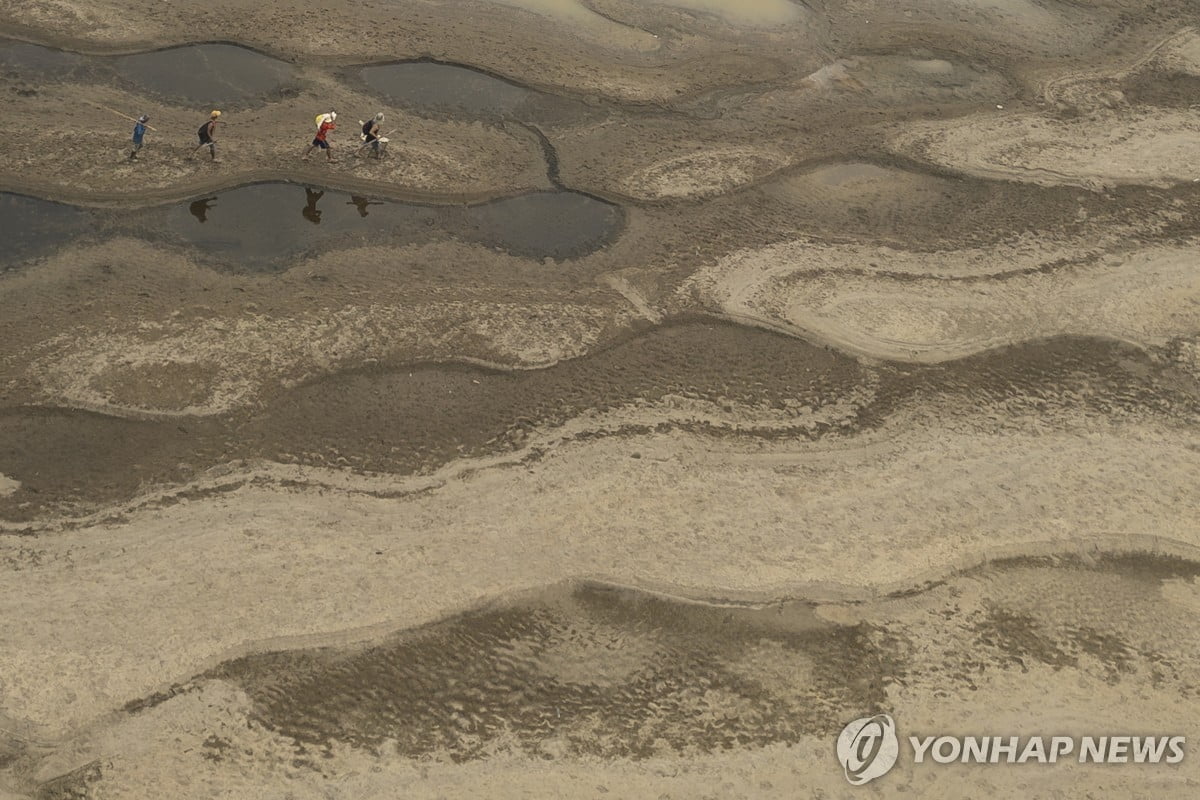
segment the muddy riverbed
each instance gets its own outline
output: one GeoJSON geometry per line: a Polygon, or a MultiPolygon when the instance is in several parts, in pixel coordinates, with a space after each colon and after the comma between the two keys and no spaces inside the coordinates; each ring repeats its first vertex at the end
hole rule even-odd
{"type": "MultiPolygon", "coordinates": [[[[1200,736],[1194,722],[1200,446],[1200,5],[1191,0],[1155,4],[1042,2],[801,4],[784,0],[454,0],[317,7],[299,0],[186,7],[142,0],[0,0],[0,238],[0,798],[284,797],[857,797],[833,746],[842,726],[865,715],[892,714],[903,739],[912,733],[1200,736]],[[383,112],[387,158],[359,157],[359,121],[383,112]],[[332,154],[303,159],[318,112],[338,111],[332,154]],[[222,109],[216,161],[195,151],[197,126],[222,109]],[[153,124],[136,162],[128,157],[133,116],[153,124]]],[[[1198,764],[930,766],[902,747],[897,767],[871,784],[881,796],[1192,796],[1198,764]]]]}

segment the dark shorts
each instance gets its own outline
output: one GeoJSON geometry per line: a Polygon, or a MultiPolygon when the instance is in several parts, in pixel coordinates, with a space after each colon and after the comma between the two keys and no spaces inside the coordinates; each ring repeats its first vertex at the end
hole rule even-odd
{"type": "Polygon", "coordinates": [[[314,147],[318,147],[322,149],[328,149],[330,146],[327,141],[319,138],[314,138],[312,145],[314,147]]]}

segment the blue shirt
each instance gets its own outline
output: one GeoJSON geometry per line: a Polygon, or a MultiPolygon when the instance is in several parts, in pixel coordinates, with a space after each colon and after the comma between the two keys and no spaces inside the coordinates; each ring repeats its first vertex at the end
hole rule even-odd
{"type": "Polygon", "coordinates": [[[141,144],[143,140],[146,128],[144,124],[139,122],[135,126],[133,133],[133,142],[137,144],[141,144]]]}

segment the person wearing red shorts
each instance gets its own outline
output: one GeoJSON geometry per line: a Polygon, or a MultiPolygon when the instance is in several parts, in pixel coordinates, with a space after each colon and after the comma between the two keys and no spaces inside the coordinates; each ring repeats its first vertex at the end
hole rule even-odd
{"type": "Polygon", "coordinates": [[[318,148],[325,151],[330,162],[334,161],[332,150],[332,145],[328,141],[327,137],[330,132],[336,129],[336,112],[330,112],[323,117],[320,123],[315,137],[312,142],[303,154],[302,158],[307,160],[313,150],[318,148]]]}

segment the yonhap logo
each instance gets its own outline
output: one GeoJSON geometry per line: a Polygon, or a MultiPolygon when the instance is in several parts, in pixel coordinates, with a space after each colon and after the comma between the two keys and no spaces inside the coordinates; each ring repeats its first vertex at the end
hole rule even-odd
{"type": "Polygon", "coordinates": [[[837,755],[844,769],[846,778],[852,785],[862,785],[887,773],[895,764],[898,756],[899,746],[894,720],[888,714],[879,714],[874,716],[857,719],[845,726],[837,741],[837,755]]]}
{"type": "MultiPolygon", "coordinates": [[[[1053,764],[1072,761],[1082,764],[1146,764],[1177,765],[1185,759],[1187,738],[1180,735],[1027,736],[1005,735],[919,735],[907,737],[913,765],[982,764],[1053,764]]],[[[896,764],[899,756],[900,744],[893,718],[886,713],[854,720],[845,726],[837,739],[836,752],[848,782],[857,787],[887,774],[896,764]]]]}

